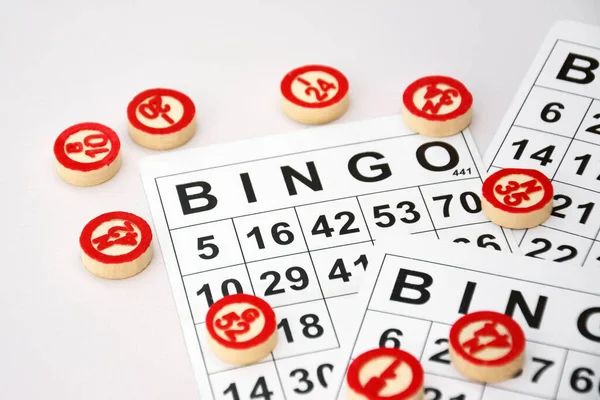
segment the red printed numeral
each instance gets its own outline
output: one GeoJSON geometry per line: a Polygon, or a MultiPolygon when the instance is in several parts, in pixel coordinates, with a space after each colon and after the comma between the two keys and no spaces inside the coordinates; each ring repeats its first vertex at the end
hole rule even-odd
{"type": "Polygon", "coordinates": [[[255,308],[248,308],[242,312],[241,316],[235,312],[231,312],[223,316],[215,321],[215,327],[225,333],[231,341],[237,341],[237,336],[250,330],[250,324],[257,319],[260,315],[259,311],[255,308]],[[231,329],[235,322],[237,329],[231,329]]]}
{"type": "Polygon", "coordinates": [[[176,122],[167,114],[171,109],[170,105],[166,103],[163,107],[162,100],[162,96],[157,95],[151,98],[150,98],[148,102],[140,104],[139,108],[139,112],[146,118],[151,120],[161,117],[167,122],[172,125],[176,122]]]}
{"type": "Polygon", "coordinates": [[[371,377],[364,387],[365,392],[376,395],[383,389],[387,386],[387,380],[393,379],[397,377],[395,370],[401,365],[402,361],[399,359],[395,359],[379,376],[375,376],[371,377]]]}
{"type": "Polygon", "coordinates": [[[466,351],[471,354],[475,354],[490,347],[497,348],[510,348],[511,346],[508,335],[499,333],[496,328],[496,323],[492,322],[488,322],[480,329],[474,332],[474,337],[462,344],[466,351]]]}
{"type": "Polygon", "coordinates": [[[512,180],[504,187],[501,185],[497,185],[494,190],[499,194],[504,195],[503,202],[508,205],[513,206],[518,206],[524,201],[530,200],[529,194],[542,190],[542,186],[537,185],[538,181],[534,179],[521,183],[512,180]],[[525,189],[524,191],[514,192],[522,188],[525,189]]]}
{"type": "Polygon", "coordinates": [[[75,142],[67,143],[65,147],[66,153],[78,153],[84,150],[84,145],[90,149],[86,149],[84,153],[90,157],[95,158],[96,154],[104,153],[110,151],[106,145],[108,144],[108,138],[105,134],[101,133],[87,135],[82,142],[75,142]]]}
{"type": "Polygon", "coordinates": [[[301,77],[298,77],[297,80],[303,84],[308,87],[305,90],[305,94],[309,96],[313,93],[319,102],[326,100],[328,97],[328,91],[336,89],[335,84],[326,81],[320,78],[317,79],[317,83],[321,91],[315,87],[309,82],[301,77]]]}
{"type": "Polygon", "coordinates": [[[424,97],[427,101],[422,108],[422,111],[426,112],[429,111],[433,114],[437,114],[442,105],[450,105],[454,103],[453,97],[459,97],[459,92],[455,89],[448,89],[442,90],[438,88],[435,84],[427,85],[427,90],[424,97]],[[431,99],[432,99],[439,95],[441,95],[437,103],[433,103],[431,99]]]}
{"type": "Polygon", "coordinates": [[[97,249],[101,251],[114,245],[126,245],[133,246],[137,245],[137,237],[138,235],[134,230],[132,223],[128,221],[125,221],[123,226],[114,226],[110,228],[107,233],[92,240],[92,243],[97,245],[97,249]]]}

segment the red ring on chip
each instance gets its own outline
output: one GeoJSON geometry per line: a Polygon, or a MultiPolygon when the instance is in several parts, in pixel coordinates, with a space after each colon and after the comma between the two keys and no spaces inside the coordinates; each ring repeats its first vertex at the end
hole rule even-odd
{"type": "MultiPolygon", "coordinates": [[[[481,311],[468,314],[457,320],[451,328],[449,335],[449,342],[454,351],[461,357],[470,363],[475,365],[492,367],[497,366],[502,366],[512,363],[523,354],[526,344],[525,336],[520,326],[510,317],[504,314],[490,311],[481,311]],[[476,323],[479,323],[487,321],[494,325],[498,324],[506,328],[510,337],[509,341],[511,345],[509,352],[503,356],[497,359],[483,360],[472,355],[465,351],[465,345],[468,341],[461,343],[460,336],[463,330],[476,323]]],[[[478,344],[476,343],[472,346],[468,346],[472,349],[478,344]]]]}
{"type": "MultiPolygon", "coordinates": [[[[69,127],[60,134],[55,141],[54,146],[54,152],[56,160],[64,167],[71,170],[86,172],[97,170],[113,163],[119,154],[120,148],[120,141],[118,135],[110,128],[99,123],[91,122],[84,122],[69,127]],[[93,147],[85,151],[92,151],[90,158],[99,157],[99,159],[90,163],[80,162],[73,159],[66,152],[65,147],[69,138],[73,135],[83,131],[91,131],[100,132],[96,135],[104,135],[110,143],[111,147],[109,151],[102,153],[95,153],[93,147]]],[[[80,143],[81,149],[80,151],[83,152],[83,143],[80,143]]]]}
{"type": "Polygon", "coordinates": [[[195,106],[191,99],[183,93],[172,89],[162,88],[155,88],[146,90],[138,94],[132,99],[127,108],[128,120],[133,127],[148,134],[159,135],[166,135],[180,132],[188,126],[194,120],[196,112],[195,106]],[[169,126],[160,128],[149,126],[142,123],[137,116],[137,110],[144,102],[156,96],[160,98],[164,96],[172,97],[181,103],[183,109],[183,113],[180,119],[169,126]]]}
{"type": "MultiPolygon", "coordinates": [[[[552,183],[544,174],[539,171],[531,169],[515,168],[505,168],[494,173],[486,178],[482,187],[482,194],[489,203],[495,207],[507,212],[514,213],[529,213],[544,208],[547,204],[553,200],[554,193],[552,183]],[[495,194],[498,189],[503,190],[509,190],[505,187],[499,188],[497,184],[501,179],[511,175],[523,175],[535,180],[541,185],[543,191],[543,197],[535,204],[525,207],[518,207],[509,205],[499,201],[495,194]]],[[[525,194],[528,188],[523,187],[525,194]]],[[[523,182],[520,182],[522,188],[523,182]]]]}
{"type": "Polygon", "coordinates": [[[346,77],[341,72],[334,68],[322,65],[306,65],[292,70],[285,75],[281,82],[280,87],[281,92],[285,99],[298,106],[306,108],[326,108],[343,100],[348,95],[349,87],[349,83],[346,77]],[[292,85],[296,79],[307,72],[323,72],[333,77],[337,81],[333,85],[337,84],[337,93],[332,97],[323,101],[311,102],[307,102],[298,98],[292,91],[292,85]]]}
{"type": "Polygon", "coordinates": [[[104,264],[121,264],[134,261],[143,255],[149,249],[152,239],[152,232],[150,227],[146,221],[135,214],[119,211],[102,214],[88,222],[83,229],[80,236],[80,245],[83,252],[92,259],[104,264]],[[113,220],[121,220],[130,222],[138,228],[141,234],[137,244],[132,250],[124,254],[114,255],[106,254],[96,248],[92,242],[98,238],[91,238],[94,232],[100,225],[113,220]]]}
{"type": "Polygon", "coordinates": [[[357,395],[370,400],[397,400],[420,399],[422,396],[424,377],[424,371],[419,361],[409,353],[399,349],[393,348],[378,348],[363,353],[356,358],[349,366],[346,379],[349,390],[353,395],[357,395]],[[380,393],[386,386],[386,380],[397,378],[396,371],[402,364],[407,364],[412,374],[412,379],[407,387],[399,393],[380,395],[380,393]],[[394,359],[389,366],[378,376],[371,376],[367,382],[361,382],[361,371],[372,362],[378,358],[382,357],[394,359]]]}
{"type": "Polygon", "coordinates": [[[409,112],[414,115],[421,118],[432,121],[445,121],[457,118],[467,113],[472,106],[473,100],[472,94],[468,90],[463,83],[451,77],[443,76],[427,76],[416,80],[407,87],[403,94],[403,101],[404,105],[409,112]],[[458,107],[452,111],[446,114],[429,113],[418,108],[414,101],[415,94],[418,90],[431,85],[435,86],[439,84],[446,85],[457,91],[461,101],[458,107]]]}
{"type": "Polygon", "coordinates": [[[209,308],[205,318],[206,328],[211,338],[220,345],[227,348],[244,350],[253,348],[259,346],[268,341],[277,330],[275,313],[269,304],[262,299],[256,296],[241,293],[226,296],[216,302],[209,308]],[[224,308],[233,304],[247,304],[257,309],[263,316],[265,321],[262,329],[257,335],[250,339],[242,342],[226,340],[216,333],[215,324],[215,318],[220,311],[224,308]]]}

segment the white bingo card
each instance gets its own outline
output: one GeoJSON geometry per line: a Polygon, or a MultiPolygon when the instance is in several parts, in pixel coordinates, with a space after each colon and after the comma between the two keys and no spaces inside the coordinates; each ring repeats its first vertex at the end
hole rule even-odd
{"type": "Polygon", "coordinates": [[[398,115],[368,121],[306,129],[300,132],[149,157],[142,165],[142,174],[155,225],[202,400],[323,398],[340,345],[351,339],[346,329],[352,318],[353,298],[361,282],[375,240],[386,236],[397,237],[405,233],[478,245],[492,253],[517,247],[512,236],[486,220],[481,211],[480,195],[482,166],[469,131],[442,139],[427,138],[408,131],[398,115]],[[278,345],[270,357],[248,367],[236,367],[223,363],[213,355],[206,341],[205,315],[210,304],[226,295],[238,292],[254,294],[264,299],[274,308],[278,322],[278,345]]]}
{"type": "Polygon", "coordinates": [[[552,180],[555,193],[553,215],[541,226],[524,231],[515,232],[522,252],[528,256],[569,263],[592,268],[600,268],[600,42],[600,29],[573,22],[558,22],[548,35],[515,97],[484,159],[490,173],[504,167],[536,168],[552,180]]]}
{"type": "Polygon", "coordinates": [[[491,258],[489,252],[440,241],[426,241],[409,237],[402,240],[385,240],[376,242],[377,260],[373,259],[358,295],[353,340],[343,348],[332,379],[338,399],[346,399],[345,367],[362,352],[379,347],[398,347],[419,359],[425,373],[425,400],[507,400],[559,399],[563,400],[600,399],[600,272],[577,269],[567,269],[549,261],[532,259],[504,253],[496,253],[491,258]],[[449,362],[448,338],[451,325],[465,313],[484,310],[494,311],[511,315],[522,328],[526,336],[525,365],[517,376],[500,384],[486,385],[470,381],[459,374],[449,362]]]}

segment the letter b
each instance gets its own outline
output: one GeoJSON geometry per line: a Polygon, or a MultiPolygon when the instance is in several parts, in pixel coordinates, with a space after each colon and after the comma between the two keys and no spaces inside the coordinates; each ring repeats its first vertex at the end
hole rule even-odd
{"type": "Polygon", "coordinates": [[[395,282],[390,299],[392,301],[396,301],[404,303],[419,305],[424,304],[430,299],[431,295],[427,288],[431,286],[433,282],[432,277],[428,274],[422,272],[403,269],[400,269],[395,282]],[[418,294],[418,297],[410,296],[411,297],[402,296],[403,289],[409,289],[413,292],[418,294]],[[407,280],[408,276],[420,278],[423,282],[419,284],[412,283],[408,283],[407,280]]]}
{"type": "Polygon", "coordinates": [[[199,212],[207,211],[215,208],[217,204],[217,198],[213,195],[209,194],[211,190],[211,185],[207,182],[200,181],[184,184],[176,185],[176,189],[183,214],[186,215],[199,212]],[[205,204],[200,206],[192,207],[191,201],[195,199],[205,199],[205,204]],[[200,193],[189,194],[188,189],[197,187],[201,188],[200,193]]]}
{"type": "Polygon", "coordinates": [[[597,69],[600,65],[599,61],[593,58],[586,56],[573,53],[569,53],[564,62],[556,78],[557,79],[580,84],[590,84],[595,78],[595,74],[592,72],[597,69]],[[577,61],[578,65],[575,65],[577,61]],[[577,71],[574,73],[571,71],[577,71]]]}

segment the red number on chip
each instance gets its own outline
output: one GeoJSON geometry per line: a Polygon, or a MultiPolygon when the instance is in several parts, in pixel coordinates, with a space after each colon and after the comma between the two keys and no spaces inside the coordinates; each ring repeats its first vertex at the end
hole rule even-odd
{"type": "Polygon", "coordinates": [[[552,185],[548,178],[538,171],[526,169],[514,169],[504,169],[495,173],[488,177],[484,183],[482,191],[484,196],[492,205],[505,211],[518,212],[526,212],[543,207],[551,200],[553,195],[552,185]]]}
{"type": "Polygon", "coordinates": [[[517,323],[507,315],[490,311],[481,311],[465,315],[455,322],[450,331],[449,338],[449,347],[452,363],[456,369],[468,378],[483,382],[494,383],[510,379],[523,366],[526,341],[523,331],[517,323]]]}
{"type": "Polygon", "coordinates": [[[130,125],[139,130],[147,134],[163,135],[174,134],[183,130],[191,124],[195,117],[195,106],[188,96],[178,91],[172,89],[158,88],[144,91],[135,96],[128,106],[127,112],[130,125]]]}
{"type": "Polygon", "coordinates": [[[162,103],[163,99],[161,95],[157,95],[150,98],[147,103],[143,103],[139,105],[138,110],[142,116],[148,119],[155,119],[161,116],[165,121],[171,125],[176,122],[167,114],[171,110],[171,106],[168,104],[163,105],[162,103]]]}
{"type": "Polygon", "coordinates": [[[120,142],[118,137],[113,130],[103,125],[95,123],[82,123],[70,127],[61,133],[55,142],[54,151],[56,158],[61,165],[72,170],[81,171],[92,171],[106,166],[115,160],[120,150],[120,142]]]}
{"type": "Polygon", "coordinates": [[[124,220],[123,225],[115,225],[109,228],[106,234],[97,237],[92,240],[92,243],[97,245],[96,248],[100,251],[115,245],[123,245],[134,246],[138,244],[138,239],[137,241],[138,233],[134,229],[132,223],[124,220]]]}
{"type": "Polygon", "coordinates": [[[446,76],[429,76],[418,79],[408,86],[403,95],[403,103],[407,110],[412,114],[418,117],[434,121],[443,121],[460,117],[469,111],[472,105],[472,95],[460,81],[446,76]]]}
{"type": "Polygon", "coordinates": [[[420,363],[415,357],[405,351],[393,348],[379,348],[363,353],[350,364],[346,378],[349,392],[357,398],[367,398],[371,400],[401,400],[422,398],[423,390],[424,373],[420,363]]]}
{"type": "Polygon", "coordinates": [[[123,212],[110,212],[99,216],[90,221],[83,229],[80,239],[80,243],[85,253],[92,258],[107,264],[112,263],[120,263],[134,260],[147,250],[152,237],[152,233],[148,224],[142,219],[134,214],[123,212]]]}
{"type": "Polygon", "coordinates": [[[290,71],[284,78],[281,83],[281,91],[283,96],[289,101],[297,106],[309,108],[325,108],[341,101],[348,93],[348,82],[345,76],[339,71],[330,67],[318,65],[308,65],[290,71]]]}

